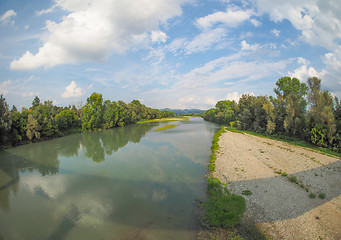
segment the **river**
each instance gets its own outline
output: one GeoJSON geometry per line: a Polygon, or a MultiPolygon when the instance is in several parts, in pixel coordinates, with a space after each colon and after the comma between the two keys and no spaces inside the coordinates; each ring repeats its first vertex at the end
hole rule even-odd
{"type": "Polygon", "coordinates": [[[0,239],[138,239],[195,239],[199,226],[195,201],[205,196],[205,181],[212,137],[218,129],[217,125],[205,121],[200,118],[190,118],[190,121],[183,121],[139,124],[97,132],[76,134],[43,142],[25,145],[0,152],[0,239]],[[175,128],[159,131],[153,131],[166,124],[178,124],[175,128]]]}

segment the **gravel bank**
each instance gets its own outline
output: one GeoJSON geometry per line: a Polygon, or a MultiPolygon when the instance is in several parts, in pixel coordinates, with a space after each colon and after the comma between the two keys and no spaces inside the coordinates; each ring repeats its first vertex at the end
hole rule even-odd
{"type": "Polygon", "coordinates": [[[252,194],[246,197],[248,209],[244,216],[244,220],[255,222],[259,225],[276,239],[341,239],[341,162],[339,158],[335,158],[320,154],[307,149],[282,142],[246,134],[235,133],[229,131],[221,135],[219,142],[220,148],[217,152],[216,169],[214,176],[227,184],[232,193],[241,195],[243,190],[250,190],[252,194]],[[296,176],[296,182],[288,181],[291,176],[296,176]],[[316,198],[310,198],[308,194],[316,194],[316,198]],[[289,176],[281,176],[284,171],[289,176]]]}

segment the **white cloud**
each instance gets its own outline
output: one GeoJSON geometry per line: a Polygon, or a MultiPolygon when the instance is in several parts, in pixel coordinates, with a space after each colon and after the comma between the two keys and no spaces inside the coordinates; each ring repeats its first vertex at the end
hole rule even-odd
{"type": "Polygon", "coordinates": [[[152,31],[151,34],[151,41],[154,43],[159,43],[161,42],[165,43],[168,37],[169,36],[165,35],[167,34],[161,31],[152,31]]]}
{"type": "Polygon", "coordinates": [[[326,89],[333,93],[335,95],[340,99],[341,99],[341,78],[340,80],[341,72],[341,45],[339,45],[335,50],[324,55],[323,60],[322,58],[324,65],[325,63],[324,75],[322,81],[322,85],[326,87],[326,89]]]}
{"type": "Polygon", "coordinates": [[[256,19],[251,19],[250,22],[256,27],[258,27],[262,25],[262,22],[261,22],[256,19]]]}
{"type": "Polygon", "coordinates": [[[5,25],[9,24],[9,23],[13,24],[15,23],[14,20],[10,20],[13,19],[16,15],[17,17],[17,13],[13,10],[12,9],[7,11],[0,17],[0,22],[5,25]]]}
{"type": "Polygon", "coordinates": [[[200,52],[208,50],[212,47],[212,45],[220,42],[223,41],[227,34],[225,29],[221,28],[217,28],[212,30],[204,31],[198,35],[191,41],[186,43],[184,47],[185,49],[186,54],[192,54],[190,53],[200,52]]]}
{"type": "Polygon", "coordinates": [[[301,65],[292,72],[288,72],[289,76],[297,78],[305,82],[309,77],[313,77],[315,76],[321,79],[322,81],[321,83],[322,89],[327,90],[332,93],[337,97],[341,98],[341,82],[340,78],[341,72],[341,45],[333,51],[328,53],[323,56],[322,60],[324,64],[324,68],[320,72],[310,65],[310,62],[306,59],[301,57],[297,58],[297,62],[301,65]]]}
{"type": "Polygon", "coordinates": [[[304,82],[310,77],[314,77],[315,76],[320,78],[326,73],[324,72],[319,73],[319,72],[315,70],[315,68],[307,66],[308,65],[301,65],[300,67],[296,68],[294,72],[293,73],[289,71],[288,74],[290,77],[294,77],[304,82]]]}
{"type": "Polygon", "coordinates": [[[270,32],[273,34],[277,37],[279,37],[280,33],[280,30],[276,29],[274,29],[270,32]]]}
{"type": "Polygon", "coordinates": [[[204,17],[202,17],[196,20],[196,25],[200,28],[210,28],[217,24],[221,23],[229,27],[236,27],[251,17],[252,13],[250,10],[244,10],[232,8],[228,9],[224,12],[219,11],[204,17]]]}
{"type": "Polygon", "coordinates": [[[62,18],[64,19],[59,23],[51,21],[46,22],[47,34],[46,32],[43,45],[35,55],[28,51],[20,58],[11,62],[10,67],[17,70],[26,69],[32,69],[40,67],[52,67],[59,64],[77,63],[83,61],[87,61],[100,62],[106,60],[111,54],[116,53],[121,54],[144,41],[148,40],[148,32],[159,31],[159,25],[165,23],[169,19],[182,14],[181,5],[187,0],[145,0],[109,1],[103,0],[91,1],[69,0],[56,0],[56,6],[61,7],[70,13],[62,18]]]}
{"type": "Polygon", "coordinates": [[[2,82],[0,85],[0,94],[7,95],[11,87],[12,81],[10,80],[9,80],[2,82]]]}
{"type": "Polygon", "coordinates": [[[62,95],[62,98],[66,98],[79,97],[83,95],[84,95],[84,91],[81,87],[77,87],[76,83],[73,81],[69,84],[71,85],[66,86],[65,91],[62,95]]]}
{"type": "Polygon", "coordinates": [[[256,0],[256,5],[259,14],[263,14],[268,13],[273,21],[277,22],[285,19],[289,20],[294,27],[301,32],[301,39],[312,45],[317,45],[322,46],[330,50],[334,49],[337,45],[337,41],[341,38],[341,1],[329,0],[293,0],[289,1],[273,0],[256,0]]]}
{"type": "Polygon", "coordinates": [[[228,93],[226,96],[226,100],[229,100],[238,102],[240,97],[241,96],[237,93],[239,92],[235,92],[231,93],[228,93]]]}
{"type": "Polygon", "coordinates": [[[248,44],[244,39],[241,43],[242,50],[246,51],[250,50],[251,51],[255,51],[259,49],[260,48],[259,44],[254,44],[252,45],[248,44]]]}

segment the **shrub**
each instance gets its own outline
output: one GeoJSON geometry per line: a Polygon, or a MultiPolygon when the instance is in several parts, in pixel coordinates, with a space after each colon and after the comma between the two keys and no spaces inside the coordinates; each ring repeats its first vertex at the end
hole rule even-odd
{"type": "Polygon", "coordinates": [[[297,177],[293,175],[292,175],[288,177],[289,181],[294,183],[298,183],[297,177]]]}
{"type": "Polygon", "coordinates": [[[317,196],[321,199],[325,199],[326,195],[325,193],[321,193],[317,196]]]}
{"type": "Polygon", "coordinates": [[[315,199],[316,198],[316,194],[314,193],[310,193],[309,196],[310,198],[315,199]]]}

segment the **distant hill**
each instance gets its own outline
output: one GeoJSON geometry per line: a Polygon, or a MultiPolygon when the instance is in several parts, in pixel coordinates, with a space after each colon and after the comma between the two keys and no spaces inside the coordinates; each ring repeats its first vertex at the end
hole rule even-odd
{"type": "Polygon", "coordinates": [[[202,113],[206,112],[206,110],[194,109],[174,109],[164,108],[166,109],[162,109],[160,110],[165,110],[177,113],[178,114],[182,114],[197,113],[202,113]]]}

